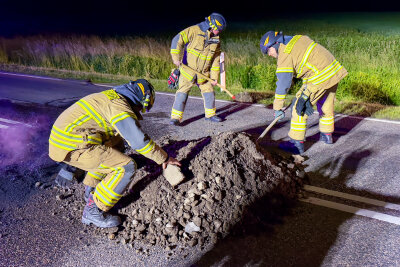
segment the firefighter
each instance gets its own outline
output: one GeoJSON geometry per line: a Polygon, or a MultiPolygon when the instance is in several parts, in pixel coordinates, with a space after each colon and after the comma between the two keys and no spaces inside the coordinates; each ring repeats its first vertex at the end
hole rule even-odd
{"type": "Polygon", "coordinates": [[[292,104],[292,114],[289,135],[291,143],[296,147],[300,154],[304,153],[304,143],[305,139],[307,118],[314,112],[314,107],[316,104],[319,115],[319,120],[320,140],[328,144],[333,144],[332,134],[334,130],[334,101],[338,83],[348,74],[346,70],[334,57],[326,48],[310,39],[308,36],[302,35],[288,36],[284,35],[280,32],[269,31],[261,37],[260,44],[261,52],[277,59],[277,67],[276,71],[277,79],[275,95],[273,106],[275,118],[283,119],[285,114],[282,110],[286,95],[291,86],[293,77],[302,79],[302,88],[297,92],[292,104]]]}
{"type": "Polygon", "coordinates": [[[197,84],[201,91],[204,100],[205,120],[221,123],[222,119],[216,115],[215,98],[214,87],[217,83],[220,71],[219,58],[220,60],[220,40],[219,35],[226,27],[226,22],[224,17],[220,14],[213,12],[210,16],[206,17],[204,21],[196,25],[186,28],[174,37],[171,44],[171,55],[174,64],[179,68],[180,72],[177,92],[175,96],[175,100],[172,108],[170,125],[178,125],[182,120],[184,111],[188,95],[193,85],[197,84]],[[197,77],[194,72],[186,68],[182,67],[182,63],[186,64],[191,68],[211,78],[213,82],[197,77]]]}
{"type": "Polygon", "coordinates": [[[140,115],[152,108],[155,98],[155,93],[153,87],[147,80],[139,79],[102,92],[91,94],[81,99],[60,114],[52,128],[49,140],[49,157],[58,162],[63,162],[74,167],[87,171],[83,182],[86,186],[85,195],[87,202],[82,215],[82,223],[87,224],[93,224],[100,228],[115,227],[121,223],[119,216],[111,215],[108,211],[118,202],[133,176],[137,168],[135,161],[130,157],[122,153],[124,146],[123,138],[137,152],[159,164],[164,168],[169,164],[181,166],[180,162],[170,156],[140,129],[139,120],[144,118],[140,115]]]}

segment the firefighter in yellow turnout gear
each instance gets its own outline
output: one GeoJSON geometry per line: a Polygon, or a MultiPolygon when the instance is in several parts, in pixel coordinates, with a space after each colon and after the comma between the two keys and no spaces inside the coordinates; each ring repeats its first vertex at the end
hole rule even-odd
{"type": "Polygon", "coordinates": [[[302,35],[286,36],[281,33],[269,31],[261,38],[260,43],[261,52],[277,59],[277,68],[276,73],[278,80],[276,84],[275,99],[273,105],[275,112],[275,118],[279,117],[284,118],[284,113],[282,110],[286,95],[291,86],[293,77],[302,79],[303,83],[301,88],[297,93],[292,103],[292,114],[289,134],[290,140],[298,150],[301,155],[304,151],[304,143],[306,132],[307,119],[314,111],[313,107],[316,105],[320,117],[319,122],[320,140],[328,144],[333,144],[332,135],[334,131],[334,103],[336,91],[338,84],[347,74],[346,70],[334,57],[327,49],[312,40],[307,36],[302,35]]]}
{"type": "Polygon", "coordinates": [[[57,119],[52,128],[49,143],[49,157],[58,162],[63,162],[88,172],[83,182],[89,188],[93,188],[94,192],[85,192],[87,203],[83,211],[82,222],[86,224],[93,224],[99,227],[115,227],[121,223],[120,218],[112,215],[107,212],[118,202],[129,183],[132,179],[137,167],[133,159],[121,152],[124,138],[131,147],[144,156],[165,167],[169,164],[180,165],[178,161],[171,157],[148,136],[141,130],[138,120],[143,118],[139,112],[146,112],[152,107],[155,97],[155,93],[151,84],[143,78],[102,92],[91,94],[81,99],[64,111],[57,119]]]}
{"type": "Polygon", "coordinates": [[[222,120],[216,114],[214,86],[216,86],[220,71],[219,61],[220,57],[220,42],[219,33],[226,28],[226,22],[223,16],[217,13],[212,13],[210,16],[206,17],[204,22],[198,24],[187,28],[182,31],[173,38],[171,45],[171,54],[174,64],[179,67],[180,73],[178,87],[171,113],[171,124],[178,125],[182,120],[185,107],[188,95],[193,85],[197,84],[201,91],[204,101],[205,115],[205,119],[214,122],[219,122],[222,120]],[[199,72],[215,81],[211,82],[196,76],[196,74],[191,70],[182,66],[182,62],[186,64],[192,69],[199,72]]]}

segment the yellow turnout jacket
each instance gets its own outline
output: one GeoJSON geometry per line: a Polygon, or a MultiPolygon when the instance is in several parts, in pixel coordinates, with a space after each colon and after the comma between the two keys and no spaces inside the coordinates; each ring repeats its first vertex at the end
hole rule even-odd
{"type": "Polygon", "coordinates": [[[63,112],[56,120],[52,128],[49,140],[49,156],[54,160],[59,162],[64,160],[69,152],[79,149],[87,149],[95,145],[103,145],[112,138],[119,134],[129,143],[129,145],[139,153],[159,164],[163,163],[168,157],[167,153],[161,148],[151,139],[141,131],[137,117],[126,99],[112,90],[107,90],[102,92],[91,94],[79,100],[63,112]],[[119,125],[126,132],[121,132],[118,128],[119,125]]]}
{"type": "MultiPolygon", "coordinates": [[[[173,38],[171,46],[171,55],[173,60],[182,60],[185,51],[186,51],[187,65],[191,68],[207,76],[214,80],[217,80],[219,76],[220,70],[219,60],[221,51],[220,50],[220,40],[219,36],[211,37],[211,33],[208,29],[209,25],[204,22],[193,26],[189,27],[182,31],[173,38]]],[[[194,72],[184,68],[180,69],[182,75],[189,80],[192,81],[195,76],[194,72]]],[[[205,82],[207,80],[197,77],[197,82],[200,84],[205,82]]]]}
{"type": "MultiPolygon", "coordinates": [[[[347,71],[334,57],[326,48],[310,39],[308,36],[299,35],[295,35],[286,45],[282,43],[280,44],[276,71],[278,79],[280,78],[290,77],[290,81],[294,77],[303,79],[303,87],[304,93],[312,99],[314,94],[327,89],[335,85],[347,75],[347,71]],[[281,74],[293,74],[291,75],[279,75],[281,74]]],[[[283,89],[278,86],[276,91],[274,105],[274,110],[278,110],[283,107],[284,101],[288,88],[283,89]]]]}

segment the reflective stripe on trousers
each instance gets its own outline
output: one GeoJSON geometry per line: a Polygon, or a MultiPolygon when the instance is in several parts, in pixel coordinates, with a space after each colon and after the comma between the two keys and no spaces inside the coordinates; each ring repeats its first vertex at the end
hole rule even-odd
{"type": "Polygon", "coordinates": [[[205,117],[208,118],[209,118],[216,115],[215,98],[215,93],[213,92],[204,92],[206,93],[202,93],[202,94],[204,101],[205,117]]]}
{"type": "Polygon", "coordinates": [[[175,99],[171,113],[171,119],[176,119],[180,121],[181,121],[183,117],[183,113],[185,108],[188,97],[188,95],[187,93],[177,92],[175,96],[175,99]]]}
{"type": "Polygon", "coordinates": [[[136,163],[128,156],[114,148],[102,145],[96,145],[87,149],[83,149],[72,151],[64,162],[75,167],[79,168],[88,172],[84,180],[84,184],[93,187],[95,187],[94,200],[97,206],[104,211],[108,211],[110,209],[118,202],[127,186],[132,179],[136,169],[136,163]]]}

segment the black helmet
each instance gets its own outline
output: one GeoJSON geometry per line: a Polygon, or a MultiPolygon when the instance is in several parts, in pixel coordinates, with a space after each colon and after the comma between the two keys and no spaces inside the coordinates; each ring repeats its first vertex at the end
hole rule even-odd
{"type": "Polygon", "coordinates": [[[225,19],[221,14],[217,13],[212,13],[210,16],[206,17],[206,20],[212,29],[216,30],[221,31],[225,29],[227,24],[225,19]]]}
{"type": "Polygon", "coordinates": [[[144,79],[137,79],[139,80],[130,81],[129,83],[114,87],[114,89],[117,93],[122,95],[126,97],[130,103],[131,106],[138,106],[140,105],[142,109],[142,113],[144,113],[152,108],[155,100],[155,92],[154,88],[151,83],[144,79]]]}
{"type": "Polygon", "coordinates": [[[270,47],[277,43],[278,39],[283,35],[282,32],[268,31],[267,33],[263,35],[260,41],[260,47],[261,51],[263,54],[267,54],[270,47]]]}

